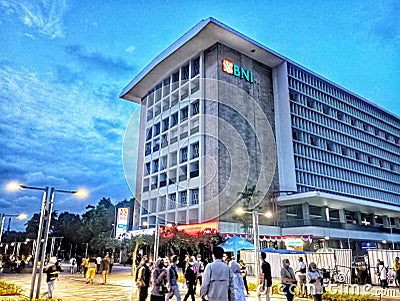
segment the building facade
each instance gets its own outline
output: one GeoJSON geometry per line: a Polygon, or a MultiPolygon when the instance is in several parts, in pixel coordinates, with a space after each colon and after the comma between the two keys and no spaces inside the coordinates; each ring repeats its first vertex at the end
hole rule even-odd
{"type": "Polygon", "coordinates": [[[264,240],[283,240],[295,237],[307,237],[308,249],[322,246],[361,248],[362,242],[372,241],[381,246],[395,247],[400,238],[400,119],[370,102],[255,42],[214,19],[210,18],[199,23],[156,58],[124,88],[119,97],[142,105],[139,139],[134,229],[146,222],[150,224],[198,224],[217,221],[219,233],[244,233],[234,210],[243,203],[239,194],[250,187],[254,187],[254,196],[247,205],[260,211],[268,209],[273,211],[273,219],[260,218],[260,233],[264,240]]]}

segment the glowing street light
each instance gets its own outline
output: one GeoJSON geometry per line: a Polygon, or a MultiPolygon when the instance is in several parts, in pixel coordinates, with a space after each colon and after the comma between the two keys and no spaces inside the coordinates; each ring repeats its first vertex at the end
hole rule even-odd
{"type": "Polygon", "coordinates": [[[38,274],[37,267],[40,255],[40,264],[39,275],[37,281],[36,295],[36,299],[38,299],[40,294],[41,281],[43,270],[43,265],[45,258],[48,236],[51,221],[52,211],[53,213],[54,196],[55,192],[66,193],[73,194],[79,198],[85,197],[88,195],[87,191],[82,189],[74,191],[66,190],[55,189],[54,187],[39,187],[23,185],[17,182],[11,182],[7,184],[7,189],[10,191],[16,191],[24,189],[35,190],[39,190],[43,191],[42,203],[38,234],[35,253],[33,269],[32,273],[30,295],[30,299],[33,299],[34,289],[36,281],[36,275],[38,274]]]}
{"type": "Polygon", "coordinates": [[[260,271],[260,266],[258,263],[259,254],[260,246],[258,236],[259,238],[259,215],[263,216],[267,218],[272,218],[273,215],[271,211],[268,211],[263,214],[259,213],[256,208],[248,209],[250,210],[245,210],[241,207],[238,207],[234,212],[238,215],[248,214],[252,214],[253,230],[254,251],[255,261],[255,268],[254,266],[256,280],[258,283],[259,279],[260,271]]]}

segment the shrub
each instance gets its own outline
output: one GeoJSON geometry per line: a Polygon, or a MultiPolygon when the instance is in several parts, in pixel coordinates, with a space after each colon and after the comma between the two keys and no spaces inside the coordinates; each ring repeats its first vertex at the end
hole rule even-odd
{"type": "Polygon", "coordinates": [[[18,296],[22,294],[22,288],[14,284],[12,284],[2,281],[0,281],[0,296],[18,296]]]}

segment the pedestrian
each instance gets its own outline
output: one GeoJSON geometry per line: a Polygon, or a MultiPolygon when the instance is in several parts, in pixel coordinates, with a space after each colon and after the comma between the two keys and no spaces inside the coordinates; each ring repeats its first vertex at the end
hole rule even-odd
{"type": "Polygon", "coordinates": [[[109,274],[111,274],[114,263],[114,257],[115,256],[111,255],[110,260],[110,265],[109,274]]]}
{"type": "Polygon", "coordinates": [[[187,288],[188,288],[187,292],[184,298],[184,301],[186,301],[191,295],[191,301],[195,301],[195,291],[196,281],[195,264],[194,257],[191,257],[185,270],[184,276],[185,276],[187,288]]]}
{"type": "Polygon", "coordinates": [[[77,272],[77,273],[81,273],[82,261],[82,256],[78,255],[76,258],[77,272]]]}
{"type": "Polygon", "coordinates": [[[49,263],[45,266],[44,271],[46,274],[47,281],[48,287],[48,296],[50,299],[53,298],[53,294],[55,285],[55,280],[59,279],[58,278],[58,274],[62,272],[64,272],[63,271],[56,257],[52,257],[49,259],[49,263]]]}
{"type": "Polygon", "coordinates": [[[308,293],[307,290],[306,270],[306,265],[303,259],[303,257],[299,257],[298,262],[299,262],[298,267],[296,271],[297,276],[299,280],[301,298],[306,298],[308,293]]]}
{"type": "Polygon", "coordinates": [[[282,287],[283,291],[286,296],[287,301],[292,301],[294,298],[294,290],[297,285],[297,281],[292,267],[290,267],[290,263],[289,259],[283,259],[282,262],[281,275],[282,287]]]}
{"type": "Polygon", "coordinates": [[[222,260],[224,251],[221,247],[215,246],[212,252],[214,261],[206,266],[203,276],[203,283],[200,290],[200,294],[202,299],[206,299],[206,296],[208,301],[219,301],[234,300],[235,295],[234,291],[233,280],[233,274],[231,270],[222,260]]]}
{"type": "Polygon", "coordinates": [[[153,287],[151,293],[150,301],[165,301],[165,296],[167,292],[167,271],[166,271],[164,262],[162,258],[158,258],[160,259],[157,259],[155,267],[152,274],[153,283],[153,287]]]}
{"type": "Polygon", "coordinates": [[[89,283],[93,284],[95,275],[96,274],[97,266],[97,261],[96,257],[90,257],[88,261],[88,269],[86,274],[87,276],[86,280],[87,278],[86,284],[90,284],[89,283]]]}
{"type": "Polygon", "coordinates": [[[96,257],[97,272],[98,273],[100,273],[100,267],[102,258],[99,256],[96,257]]]}
{"type": "Polygon", "coordinates": [[[177,265],[179,264],[179,260],[177,255],[173,255],[171,259],[171,263],[167,269],[167,279],[170,290],[169,295],[169,299],[171,299],[175,294],[177,301],[181,301],[180,293],[178,285],[178,278],[177,265]]]}
{"type": "Polygon", "coordinates": [[[381,287],[384,289],[389,287],[388,284],[387,276],[388,272],[388,268],[384,266],[384,261],[382,260],[380,261],[379,270],[378,278],[380,281],[381,287]]]}
{"type": "Polygon", "coordinates": [[[233,259],[230,263],[230,267],[232,271],[233,275],[233,279],[234,287],[235,298],[234,301],[245,301],[246,299],[244,292],[245,287],[244,286],[243,278],[241,274],[241,269],[239,264],[234,260],[233,259]]]}
{"type": "Polygon", "coordinates": [[[266,299],[266,301],[270,301],[270,296],[272,284],[272,279],[271,268],[270,264],[266,261],[266,254],[265,252],[261,252],[261,273],[259,283],[261,285],[262,291],[265,291],[266,299]]]}
{"type": "Polygon", "coordinates": [[[86,258],[83,259],[82,264],[84,276],[85,280],[87,278],[87,274],[89,263],[89,259],[90,259],[87,255],[86,258]]]}
{"type": "Polygon", "coordinates": [[[247,282],[247,270],[246,265],[242,259],[240,259],[238,263],[239,263],[241,272],[241,275],[243,279],[245,290],[246,288],[247,295],[249,295],[248,283],[247,282]]]}
{"type": "Polygon", "coordinates": [[[147,299],[148,293],[148,289],[150,285],[151,271],[150,273],[149,263],[147,258],[145,258],[142,263],[138,269],[138,274],[136,282],[136,284],[139,290],[139,301],[144,301],[147,299]]]}
{"type": "Polygon", "coordinates": [[[307,280],[310,285],[310,292],[313,297],[314,301],[322,301],[323,287],[323,276],[321,272],[317,269],[316,263],[312,262],[309,264],[309,268],[307,274],[306,273],[307,280]]]}
{"type": "Polygon", "coordinates": [[[196,273],[196,277],[195,290],[196,292],[197,284],[198,283],[199,283],[201,288],[202,282],[202,277],[204,270],[204,265],[202,261],[201,255],[199,253],[196,258],[196,260],[194,264],[196,273]]]}
{"type": "Polygon", "coordinates": [[[105,285],[107,281],[107,278],[109,270],[110,264],[109,257],[107,254],[102,260],[100,266],[102,273],[102,285],[105,285]]]}
{"type": "Polygon", "coordinates": [[[77,263],[76,259],[74,258],[76,257],[71,257],[69,263],[70,261],[70,273],[73,274],[74,274],[75,267],[77,263]]]}
{"type": "Polygon", "coordinates": [[[400,266],[399,257],[396,257],[393,264],[393,269],[395,273],[395,283],[396,287],[399,287],[400,281],[400,266]]]}

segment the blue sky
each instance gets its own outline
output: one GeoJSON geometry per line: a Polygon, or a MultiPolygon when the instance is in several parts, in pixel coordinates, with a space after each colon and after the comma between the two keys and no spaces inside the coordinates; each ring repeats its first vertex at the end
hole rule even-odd
{"type": "MultiPolygon", "coordinates": [[[[106,1],[0,0],[0,99],[1,105],[0,142],[0,213],[15,214],[23,212],[31,215],[40,210],[40,193],[33,191],[7,192],[3,188],[8,181],[16,180],[27,185],[40,186],[53,186],[59,189],[73,189],[84,187],[91,193],[87,200],[76,200],[68,195],[56,195],[54,210],[83,213],[87,204],[96,204],[101,197],[110,197],[114,203],[133,196],[125,177],[122,162],[122,146],[126,127],[137,109],[137,105],[117,98],[123,87],[158,54],[198,22],[211,16],[273,50],[333,81],[395,114],[400,116],[400,50],[400,1],[266,1],[162,1],[106,1]]],[[[11,228],[21,230],[23,223],[14,220],[11,228]]]]}

